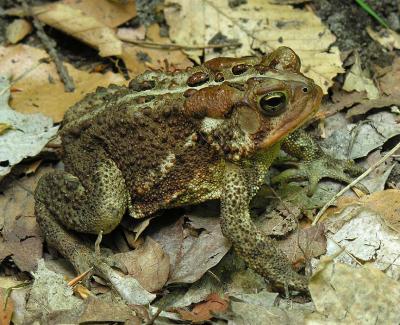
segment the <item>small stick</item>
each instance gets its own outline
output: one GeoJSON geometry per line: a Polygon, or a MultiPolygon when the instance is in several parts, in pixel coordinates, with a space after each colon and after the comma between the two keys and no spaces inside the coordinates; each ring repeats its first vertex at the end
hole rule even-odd
{"type": "Polygon", "coordinates": [[[38,18],[36,17],[31,8],[25,0],[19,0],[23,7],[23,8],[28,15],[32,17],[33,24],[37,31],[37,35],[46,49],[49,55],[55,64],[57,70],[63,83],[64,83],[64,87],[65,91],[70,92],[74,91],[75,89],[74,83],[67,70],[63,64],[57,53],[55,49],[56,44],[54,40],[53,40],[45,33],[42,25],[38,18]]]}
{"type": "Polygon", "coordinates": [[[161,43],[146,41],[139,41],[122,38],[120,39],[129,43],[146,47],[153,47],[163,49],[183,49],[188,50],[205,49],[209,48],[216,49],[228,47],[238,47],[242,45],[241,43],[237,42],[233,43],[213,44],[205,45],[193,46],[177,44],[169,43],[170,44],[161,43]]]}
{"type": "Polygon", "coordinates": [[[368,175],[381,164],[387,160],[389,158],[399,149],[400,149],[400,141],[396,146],[391,149],[387,154],[378,161],[375,163],[362,174],[345,187],[329,200],[323,207],[316,216],[313,222],[312,221],[312,225],[315,225],[319,220],[328,207],[333,204],[336,199],[368,175]]]}

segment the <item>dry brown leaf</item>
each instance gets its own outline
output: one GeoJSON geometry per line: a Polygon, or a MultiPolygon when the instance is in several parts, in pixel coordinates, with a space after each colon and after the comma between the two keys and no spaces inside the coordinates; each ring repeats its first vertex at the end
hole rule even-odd
{"type": "MultiPolygon", "coordinates": [[[[129,43],[124,43],[123,48],[123,52],[121,57],[129,71],[131,78],[149,69],[158,70],[156,69],[166,70],[168,64],[169,70],[182,69],[193,66],[193,64],[181,50],[172,49],[150,48],[128,44],[129,43]]],[[[151,42],[169,44],[171,40],[159,36],[159,25],[151,25],[147,30],[147,40],[151,42]]]]}
{"type": "Polygon", "coordinates": [[[46,24],[64,32],[99,50],[99,55],[104,57],[111,56],[117,56],[122,54],[122,42],[115,36],[115,31],[94,17],[86,14],[81,10],[62,3],[54,3],[33,8],[35,14],[39,20],[46,24]]]}
{"type": "Polygon", "coordinates": [[[363,100],[358,104],[349,109],[346,113],[346,117],[349,118],[353,117],[353,116],[365,114],[369,112],[371,110],[375,108],[389,107],[394,105],[396,106],[400,106],[400,96],[397,92],[397,94],[393,94],[389,96],[383,96],[379,98],[371,100],[363,100]]]}
{"type": "Polygon", "coordinates": [[[148,237],[143,245],[135,250],[125,253],[116,254],[115,258],[125,265],[128,270],[128,274],[134,277],[144,288],[150,292],[158,291],[164,286],[168,279],[170,264],[169,257],[158,243],[149,237],[148,237]]]}
{"type": "Polygon", "coordinates": [[[47,64],[43,63],[37,66],[40,59],[47,58],[46,52],[26,45],[18,45],[7,47],[0,47],[0,75],[11,76],[15,79],[19,76],[25,74],[25,76],[14,84],[15,88],[19,89],[18,93],[13,91],[10,106],[20,113],[35,113],[40,112],[52,118],[54,122],[61,122],[65,111],[72,105],[84,97],[86,93],[94,91],[99,86],[107,86],[111,83],[121,84],[125,82],[121,75],[110,72],[104,74],[96,73],[90,73],[78,70],[69,64],[65,64],[76,85],[76,90],[72,93],[66,93],[53,63],[47,64]]]}
{"type": "Polygon", "coordinates": [[[388,95],[392,95],[399,94],[400,92],[400,59],[399,57],[395,57],[391,66],[391,70],[382,77],[379,80],[380,89],[386,94],[388,95]]]}
{"type": "Polygon", "coordinates": [[[32,26],[27,20],[23,19],[16,19],[6,27],[6,37],[8,41],[9,42],[13,44],[17,43],[30,33],[32,32],[32,26]]]}
{"type": "Polygon", "coordinates": [[[400,49],[400,35],[394,31],[390,29],[383,29],[379,32],[374,31],[371,27],[367,27],[367,31],[370,37],[384,47],[390,51],[394,50],[395,49],[400,49]]]}
{"type": "MultiPolygon", "coordinates": [[[[170,38],[178,44],[190,46],[206,45],[218,39],[222,39],[224,43],[233,41],[240,42],[243,46],[232,49],[223,49],[224,56],[242,56],[254,54],[255,50],[259,49],[263,52],[268,53],[280,46],[287,46],[292,48],[301,58],[304,73],[322,87],[325,93],[332,84],[332,78],[338,73],[343,72],[339,50],[335,47],[328,52],[330,45],[335,41],[335,37],[314,13],[310,11],[295,9],[290,6],[273,4],[269,1],[263,0],[249,0],[244,4],[232,8],[227,1],[207,0],[200,1],[168,0],[164,12],[170,28],[170,38]]],[[[195,50],[186,52],[198,63],[203,50],[195,50]]],[[[220,55],[212,50],[205,50],[205,59],[220,55]]]]}
{"type": "Polygon", "coordinates": [[[85,14],[93,17],[105,25],[109,27],[116,27],[136,16],[136,8],[134,0],[124,1],[127,3],[118,3],[107,0],[63,0],[62,2],[68,5],[73,8],[78,9],[85,13],[85,14]]]}
{"type": "Polygon", "coordinates": [[[145,25],[141,25],[137,28],[123,27],[117,29],[117,37],[122,40],[128,42],[133,41],[144,40],[146,35],[146,28],[143,26],[145,25]]]}
{"type": "Polygon", "coordinates": [[[340,320],[340,322],[332,322],[335,324],[397,324],[400,317],[400,310],[398,307],[398,302],[400,298],[400,286],[398,282],[388,277],[381,271],[370,265],[355,269],[344,264],[336,263],[332,263],[332,259],[324,258],[320,263],[317,270],[311,279],[309,286],[310,292],[317,311],[327,317],[326,322],[330,320],[340,320]]]}
{"type": "Polygon", "coordinates": [[[8,297],[6,306],[5,304],[6,294],[6,290],[0,287],[0,324],[3,325],[9,325],[10,323],[14,308],[14,304],[11,298],[9,297],[8,297]]]}
{"type": "Polygon", "coordinates": [[[50,170],[50,168],[43,168],[33,176],[21,178],[16,182],[0,196],[0,261],[8,256],[12,256],[13,260],[20,270],[25,271],[31,271],[35,269],[37,264],[38,259],[42,257],[42,245],[41,232],[34,216],[34,202],[33,193],[38,180],[42,175],[50,170]]]}
{"type": "Polygon", "coordinates": [[[312,257],[318,257],[326,252],[326,238],[324,233],[324,229],[323,225],[319,224],[320,225],[313,226],[303,229],[298,230],[283,240],[279,240],[277,243],[278,247],[282,250],[289,259],[296,269],[304,266],[306,260],[310,259],[312,257]]]}
{"type": "Polygon", "coordinates": [[[345,91],[340,90],[340,91],[333,92],[332,99],[333,103],[324,103],[317,112],[314,119],[323,119],[327,117],[331,116],[344,109],[351,107],[356,104],[364,101],[368,101],[367,97],[365,92],[356,92],[356,91],[349,93],[345,91]]]}
{"type": "Polygon", "coordinates": [[[361,63],[359,55],[356,53],[355,57],[355,61],[349,72],[346,77],[343,87],[343,90],[349,91],[349,92],[354,90],[359,92],[366,91],[368,99],[377,99],[379,96],[379,91],[372,80],[368,77],[365,74],[361,67],[361,63]]]}
{"type": "Polygon", "coordinates": [[[369,195],[366,195],[358,199],[344,198],[339,198],[337,202],[336,207],[331,209],[329,214],[334,213],[338,213],[348,206],[355,204],[363,207],[375,212],[383,218],[388,227],[400,233],[400,190],[394,189],[390,189],[382,191],[373,193],[369,195]]]}
{"type": "Polygon", "coordinates": [[[176,310],[180,315],[182,319],[187,320],[194,322],[202,322],[210,319],[213,317],[213,313],[222,313],[226,311],[228,307],[228,301],[222,298],[218,294],[214,293],[208,296],[204,302],[198,304],[194,307],[192,311],[188,311],[184,309],[178,308],[176,310]]]}

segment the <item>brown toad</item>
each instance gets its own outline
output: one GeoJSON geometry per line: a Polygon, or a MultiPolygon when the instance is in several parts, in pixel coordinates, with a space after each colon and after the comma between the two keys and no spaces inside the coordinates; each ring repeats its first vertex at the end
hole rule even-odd
{"type": "MultiPolygon", "coordinates": [[[[224,235],[231,240],[236,251],[250,267],[277,285],[302,290],[307,289],[307,278],[294,272],[284,254],[277,249],[273,241],[256,228],[249,215],[249,201],[256,193],[269,167],[279,151],[281,142],[315,113],[322,97],[321,89],[311,80],[300,73],[300,60],[290,48],[282,47],[265,57],[221,58],[211,60],[200,66],[174,73],[147,72],[131,81],[128,87],[111,86],[97,90],[69,109],[65,116],[61,134],[64,153],[65,171],[54,171],[41,178],[35,193],[37,219],[48,243],[69,259],[79,272],[99,262],[99,257],[78,240],[73,231],[95,234],[111,232],[120,222],[126,210],[134,218],[148,217],[161,210],[216,199],[221,200],[221,224],[224,235]]],[[[292,134],[286,142],[291,152],[307,158],[307,150],[300,138],[292,134]]],[[[319,156],[318,150],[311,155],[319,156]]]]}

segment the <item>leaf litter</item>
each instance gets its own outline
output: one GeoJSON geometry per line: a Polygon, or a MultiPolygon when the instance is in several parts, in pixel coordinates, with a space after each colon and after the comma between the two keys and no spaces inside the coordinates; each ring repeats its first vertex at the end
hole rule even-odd
{"type": "MultiPolygon", "coordinates": [[[[207,216],[195,210],[166,225],[155,226],[155,220],[144,226],[142,235],[137,240],[124,229],[122,233],[131,238],[123,246],[127,251],[118,255],[128,265],[129,276],[110,269],[109,278],[126,302],[110,298],[112,292],[98,286],[99,297],[74,298],[60,275],[39,266],[29,300],[25,322],[33,317],[46,321],[50,318],[60,322],[139,321],[137,317],[149,320],[157,313],[157,305],[163,310],[157,320],[167,323],[178,319],[203,320],[217,319],[233,323],[297,323],[345,320],[367,322],[375,317],[383,322],[389,322],[396,317],[393,301],[385,298],[384,293],[391,291],[396,298],[397,283],[387,275],[397,278],[398,222],[398,192],[384,188],[390,172],[398,162],[395,157],[364,182],[373,194],[359,198],[350,193],[338,201],[322,225],[310,227],[309,222],[296,220],[304,214],[312,219],[313,211],[328,201],[340,185],[327,181],[322,181],[313,197],[306,197],[303,184],[289,184],[277,190],[278,199],[297,211],[293,216],[282,208],[274,209],[275,219],[258,221],[275,236],[287,238],[278,242],[296,267],[307,263],[322,254],[333,255],[339,250],[344,250],[333,262],[322,262],[311,281],[310,288],[314,304],[296,304],[277,297],[261,277],[250,270],[229,251],[230,244],[221,234],[218,218],[205,205],[201,208],[208,212],[207,216]],[[50,304],[52,290],[61,290],[76,303],[59,312],[50,304]],[[371,288],[375,295],[371,301],[359,288],[371,288]],[[45,300],[42,305],[34,303],[36,295],[45,300]],[[136,304],[150,305],[141,310],[136,304]],[[340,264],[344,262],[357,269],[340,264]],[[338,308],[329,308],[334,302],[338,308]]],[[[291,46],[303,61],[303,72],[318,82],[326,91],[334,83],[333,78],[343,71],[339,50],[332,45],[336,38],[307,5],[303,10],[267,1],[252,0],[240,5],[230,5],[212,0],[193,2],[171,0],[165,1],[164,12],[169,29],[169,37],[160,37],[160,27],[157,23],[116,29],[136,14],[133,1],[121,6],[114,1],[66,0],[35,8],[41,21],[61,30],[99,50],[101,56],[115,55],[122,59],[131,77],[148,69],[166,69],[171,71],[193,65],[189,57],[197,62],[216,56],[237,56],[269,51],[281,45],[291,46]],[[209,44],[232,44],[240,42],[242,47],[229,46],[218,49],[207,48],[209,44]],[[139,42],[155,43],[159,48],[148,48],[139,42]],[[78,23],[68,27],[69,18],[78,23]]],[[[400,104],[396,90],[399,78],[398,57],[391,68],[372,80],[357,61],[348,74],[346,92],[334,85],[330,104],[324,105],[317,116],[325,125],[320,130],[324,148],[337,157],[361,159],[366,166],[379,159],[398,136],[398,113],[395,106],[400,104]]],[[[126,82],[120,74],[109,72],[103,74],[80,71],[66,64],[78,86],[76,93],[66,94],[51,63],[37,63],[47,56],[45,52],[26,45],[0,47],[0,76],[24,77],[12,84],[12,108],[21,113],[42,113],[58,124],[67,108],[99,85],[126,82]]],[[[41,255],[41,243],[34,220],[32,196],[9,188],[0,198],[0,205],[5,212],[0,218],[0,228],[5,254],[3,262],[10,256],[20,270],[33,270],[41,255]],[[21,244],[29,239],[36,241],[25,251],[21,244]],[[19,206],[25,200],[28,204],[19,206]]],[[[0,120],[0,137],[16,130],[13,126],[0,120]]],[[[25,176],[21,181],[32,191],[35,178],[25,176]]],[[[39,168],[34,177],[39,177],[44,168],[39,168]]]]}

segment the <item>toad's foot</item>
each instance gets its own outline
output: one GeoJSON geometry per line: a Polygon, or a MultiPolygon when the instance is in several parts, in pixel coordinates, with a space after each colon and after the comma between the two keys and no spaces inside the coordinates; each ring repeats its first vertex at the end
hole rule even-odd
{"type": "MultiPolygon", "coordinates": [[[[359,166],[352,160],[342,160],[336,159],[324,154],[320,157],[310,161],[290,162],[295,168],[289,168],[271,179],[273,184],[286,183],[293,181],[301,181],[308,180],[309,183],[307,193],[310,197],[313,195],[320,180],[324,178],[327,178],[339,181],[348,184],[352,182],[354,177],[358,176],[366,170],[359,166]]],[[[355,187],[366,193],[369,192],[367,188],[361,184],[356,184],[355,187]]]]}
{"type": "MultiPolygon", "coordinates": [[[[290,155],[301,161],[289,163],[296,168],[286,170],[272,179],[272,184],[294,181],[309,180],[308,195],[311,196],[315,191],[319,181],[324,178],[328,178],[346,183],[351,183],[354,177],[358,176],[366,170],[359,166],[352,160],[342,160],[334,158],[326,154],[320,147],[308,134],[301,130],[298,130],[286,137],[282,145],[282,149],[290,155]]],[[[355,187],[366,193],[370,192],[366,187],[358,183],[355,187]]]]}

